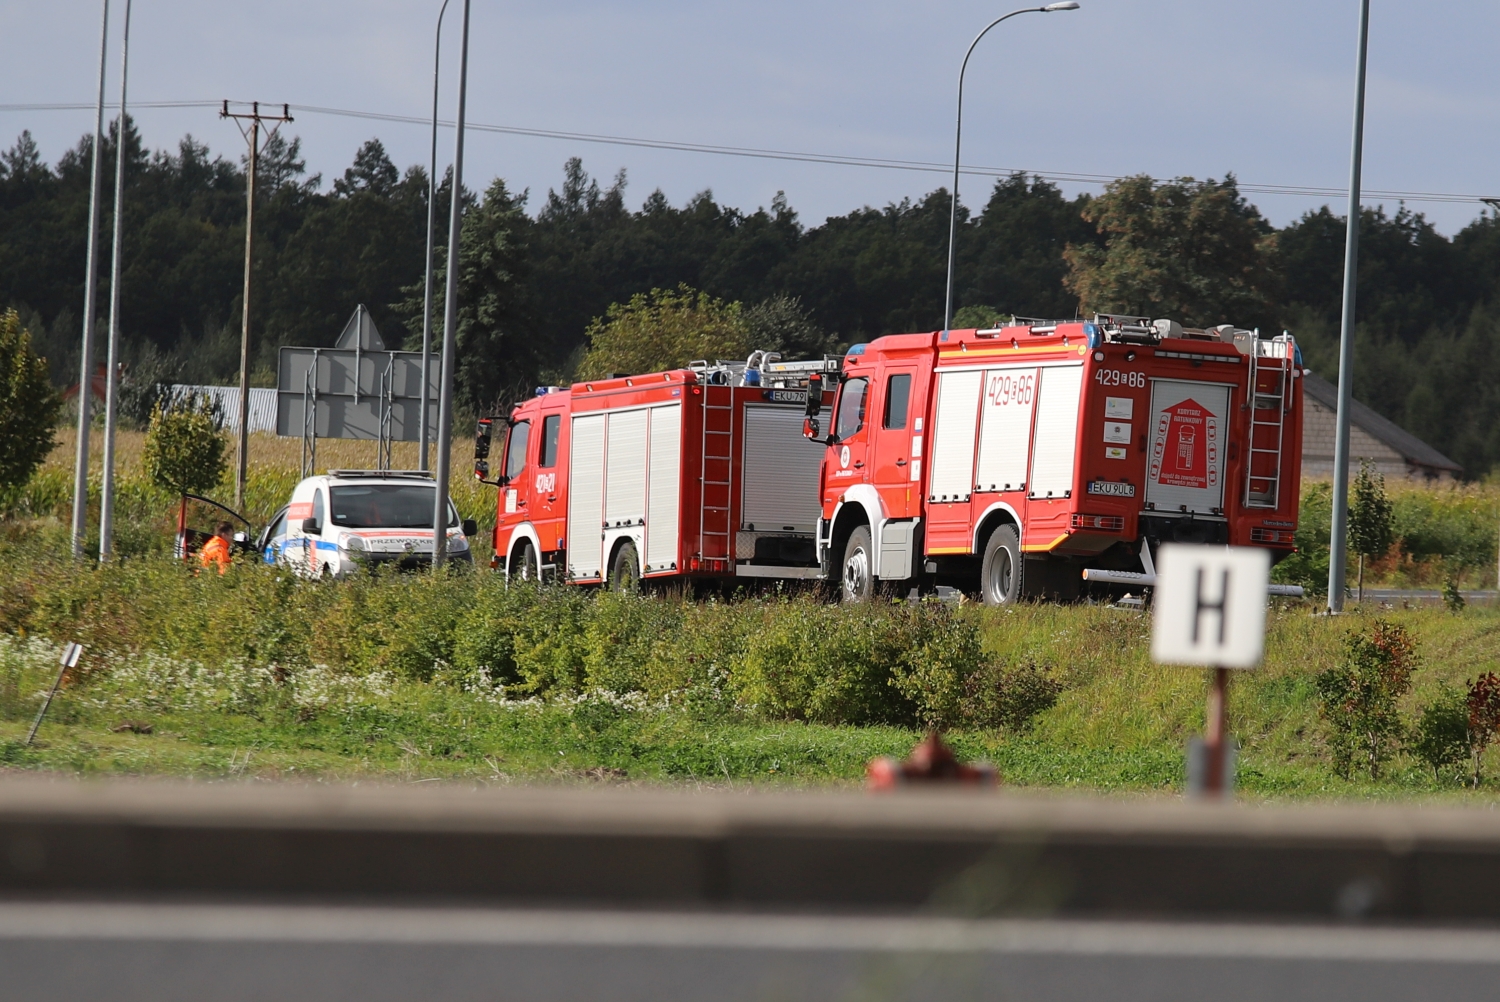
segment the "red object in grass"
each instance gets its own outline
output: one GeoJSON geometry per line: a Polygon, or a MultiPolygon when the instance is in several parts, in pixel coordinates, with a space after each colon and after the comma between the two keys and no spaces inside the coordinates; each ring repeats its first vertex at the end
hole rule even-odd
{"type": "Polygon", "coordinates": [[[983,762],[974,764],[961,763],[942,740],[938,732],[932,731],[914,747],[906,761],[900,762],[890,757],[880,757],[872,760],[867,767],[867,785],[872,790],[888,790],[909,783],[955,783],[964,785],[992,787],[998,784],[998,774],[992,765],[983,762]]]}

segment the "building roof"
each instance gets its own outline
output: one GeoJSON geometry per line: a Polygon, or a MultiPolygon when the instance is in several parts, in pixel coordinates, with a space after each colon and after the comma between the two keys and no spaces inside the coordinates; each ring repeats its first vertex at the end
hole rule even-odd
{"type": "MultiPolygon", "coordinates": [[[[1457,473],[1462,471],[1462,467],[1425,442],[1357,400],[1351,399],[1351,422],[1400,454],[1410,463],[1417,466],[1457,473]]],[[[1304,394],[1328,409],[1336,413],[1338,390],[1334,384],[1310,372],[1306,372],[1303,379],[1304,394]]]]}

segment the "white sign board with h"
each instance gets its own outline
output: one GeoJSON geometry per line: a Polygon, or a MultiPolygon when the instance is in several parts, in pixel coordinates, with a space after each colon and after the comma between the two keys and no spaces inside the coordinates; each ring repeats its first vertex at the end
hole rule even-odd
{"type": "Polygon", "coordinates": [[[1267,590],[1270,566],[1268,551],[1260,548],[1165,544],[1156,559],[1157,580],[1153,603],[1154,611],[1152,655],[1156,662],[1232,668],[1253,668],[1263,655],[1267,590]]]}

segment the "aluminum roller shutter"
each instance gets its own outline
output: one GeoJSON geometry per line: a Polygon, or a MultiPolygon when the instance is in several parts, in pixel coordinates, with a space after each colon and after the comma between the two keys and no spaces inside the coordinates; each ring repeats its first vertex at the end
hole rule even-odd
{"type": "Polygon", "coordinates": [[[742,468],[742,500],[740,528],[747,531],[813,533],[821,513],[819,490],[820,467],[825,450],[806,440],[802,434],[803,411],[796,408],[746,404],[744,411],[744,446],[742,468]]]}
{"type": "Polygon", "coordinates": [[[611,411],[608,416],[604,526],[610,529],[644,522],[646,511],[647,413],[645,409],[626,411],[611,411]]]}
{"type": "Polygon", "coordinates": [[[1070,496],[1075,478],[1075,465],[1080,398],[1083,372],[1081,365],[1045,367],[1041,368],[1032,447],[1032,470],[1028,491],[1028,498],[1064,498],[1070,496]]]}
{"type": "Polygon", "coordinates": [[[587,579],[600,577],[602,568],[602,537],[605,443],[605,414],[573,416],[571,430],[567,549],[568,569],[571,577],[587,579]]]}
{"type": "Polygon", "coordinates": [[[932,431],[929,486],[929,501],[944,502],[959,502],[968,500],[973,490],[976,446],[976,428],[984,373],[978,370],[939,373],[935,427],[932,431]]]}
{"type": "Polygon", "coordinates": [[[645,572],[674,569],[677,565],[680,528],[681,422],[681,404],[652,407],[649,412],[649,460],[647,506],[647,521],[645,533],[645,572]]]}
{"type": "Polygon", "coordinates": [[[1038,370],[1033,366],[987,370],[985,374],[985,395],[980,407],[982,412],[978,459],[974,485],[976,491],[1003,491],[1022,490],[1025,486],[1036,396],[1038,370]]]}

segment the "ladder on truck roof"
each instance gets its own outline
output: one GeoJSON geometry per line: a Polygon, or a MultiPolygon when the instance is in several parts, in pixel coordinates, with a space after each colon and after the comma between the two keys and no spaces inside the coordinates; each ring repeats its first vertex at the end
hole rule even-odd
{"type": "Polygon", "coordinates": [[[1248,393],[1251,407],[1250,436],[1244,503],[1245,508],[1274,509],[1278,507],[1283,468],[1285,420],[1292,398],[1292,383],[1296,352],[1292,335],[1285,334],[1265,340],[1253,335],[1248,339],[1249,379],[1248,393]],[[1261,375],[1269,370],[1275,373],[1274,385],[1261,389],[1261,375]]]}
{"type": "Polygon", "coordinates": [[[722,385],[704,385],[701,433],[698,554],[700,560],[730,561],[734,534],[731,522],[732,474],[735,438],[733,389],[722,385]]]}

